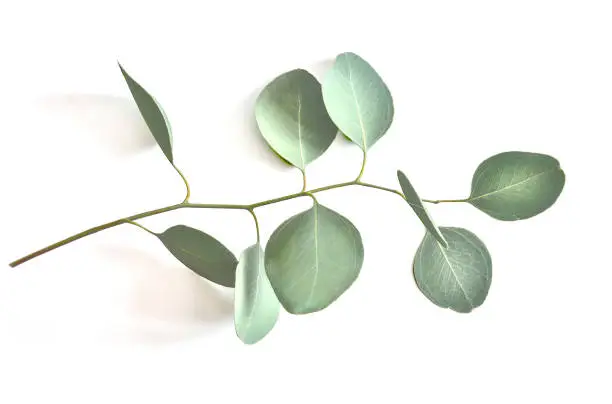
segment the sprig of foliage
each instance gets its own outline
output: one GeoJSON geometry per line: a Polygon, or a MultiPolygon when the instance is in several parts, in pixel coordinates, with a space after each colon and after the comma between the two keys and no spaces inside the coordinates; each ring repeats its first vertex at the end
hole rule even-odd
{"type": "Polygon", "coordinates": [[[303,188],[300,192],[248,205],[190,203],[189,183],[173,161],[171,126],[159,102],[118,65],[143,118],[163,153],[186,184],[186,195],[181,203],[142,213],[97,226],[58,242],[10,263],[13,268],[52,250],[94,233],[122,224],[133,224],[158,238],[171,254],[187,267],[202,277],[221,286],[235,288],[234,317],[236,334],[246,344],[256,343],[266,336],[275,325],[281,308],[292,314],[306,314],[322,310],[342,296],[358,277],[364,260],[364,246],[358,229],[344,216],[318,202],[314,194],[332,189],[357,186],[389,192],[401,196],[414,211],[427,231],[414,257],[413,272],[418,288],[433,304],[466,314],[484,303],[490,287],[492,276],[492,260],[484,243],[470,230],[454,227],[437,227],[423,203],[466,202],[493,218],[503,221],[523,220],[542,213],[555,203],[564,188],[565,175],[556,159],[544,154],[516,151],[500,153],[485,160],[475,169],[469,198],[449,200],[422,200],[402,170],[396,173],[401,191],[363,182],[367,153],[392,125],[395,109],[390,91],[373,67],[360,56],[350,52],[339,55],[321,83],[307,70],[297,69],[281,74],[261,91],[255,104],[255,116],[261,134],[276,156],[303,172],[303,188]],[[211,235],[184,225],[176,225],[158,234],[136,222],[140,219],[182,208],[231,209],[248,211],[254,219],[257,238],[254,244],[244,249],[239,258],[211,235]],[[361,148],[364,154],[361,169],[355,180],[307,190],[306,167],[328,150],[338,132],[361,148]],[[261,241],[256,208],[300,197],[312,198],[312,207],[287,219],[273,233],[265,245],[261,241]]]}

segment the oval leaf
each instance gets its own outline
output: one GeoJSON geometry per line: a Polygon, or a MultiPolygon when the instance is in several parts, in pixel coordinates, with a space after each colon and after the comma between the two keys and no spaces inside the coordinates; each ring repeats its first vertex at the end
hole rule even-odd
{"type": "Polygon", "coordinates": [[[427,211],[422,201],[416,192],[414,188],[407,178],[402,172],[398,170],[397,173],[399,183],[406,200],[419,218],[425,227],[438,241],[444,248],[448,247],[448,244],[438,227],[434,224],[427,211]]]}
{"type": "Polygon", "coordinates": [[[125,71],[123,67],[119,64],[122,73],[132,95],[144,120],[156,141],[169,161],[173,164],[171,126],[161,106],[152,95],[151,95],[125,71]]]}
{"type": "Polygon", "coordinates": [[[444,249],[430,233],[426,234],[415,256],[413,268],[415,280],[422,293],[435,304],[444,308],[449,308],[457,312],[466,313],[481,305],[487,296],[490,287],[492,275],[492,261],[486,246],[471,232],[463,228],[447,227],[441,227],[440,230],[448,242],[448,247],[444,249]]]}
{"type": "Polygon", "coordinates": [[[511,151],[498,154],[489,158],[480,164],[473,176],[471,194],[467,201],[474,206],[494,218],[505,221],[510,221],[526,219],[541,213],[553,205],[563,190],[565,182],[565,175],[556,159],[547,155],[535,153],[511,151]]]}
{"type": "Polygon", "coordinates": [[[234,319],[236,334],[245,344],[253,344],[259,341],[269,333],[276,323],[280,309],[280,304],[272,288],[265,272],[264,255],[260,245],[256,244],[246,249],[241,255],[236,271],[234,314],[234,319]]]}
{"type": "Polygon", "coordinates": [[[388,130],[392,122],[394,114],[393,100],[390,91],[382,79],[370,64],[354,53],[344,53],[338,55],[333,66],[323,80],[322,89],[324,102],[331,119],[342,132],[365,151],[373,146],[388,130]]]}
{"type": "Polygon", "coordinates": [[[312,208],[296,215],[283,222],[271,235],[265,250],[265,266],[268,277],[276,294],[285,310],[293,314],[303,314],[315,312],[324,309],[342,295],[352,284],[359,274],[364,258],[362,239],[358,231],[350,221],[338,213],[315,202],[312,208]]]}
{"type": "Polygon", "coordinates": [[[320,156],[329,148],[337,133],[337,129],[329,117],[322,99],[320,82],[310,73],[302,69],[296,69],[283,74],[275,79],[264,88],[257,98],[255,108],[255,115],[258,127],[262,135],[271,148],[284,159],[303,171],[308,164],[320,156]]]}
{"type": "Polygon", "coordinates": [[[217,284],[228,287],[234,287],[237,262],[235,255],[216,239],[201,231],[184,225],[176,225],[157,235],[160,240],[165,246],[180,262],[199,275],[217,284]]]}

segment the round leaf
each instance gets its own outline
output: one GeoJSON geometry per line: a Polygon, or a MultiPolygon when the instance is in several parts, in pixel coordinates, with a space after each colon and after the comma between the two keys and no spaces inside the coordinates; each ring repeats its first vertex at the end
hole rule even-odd
{"type": "Polygon", "coordinates": [[[434,224],[427,211],[422,201],[416,192],[414,188],[407,178],[402,172],[398,170],[397,173],[399,183],[407,202],[412,208],[427,230],[440,242],[442,246],[446,248],[448,244],[438,227],[434,224]]]}
{"type": "Polygon", "coordinates": [[[333,66],[323,80],[322,89],[324,102],[331,119],[342,132],[365,151],[373,146],[388,130],[392,122],[394,114],[393,100],[389,89],[371,65],[359,56],[353,53],[343,53],[338,55],[333,66]]]}
{"type": "Polygon", "coordinates": [[[487,296],[490,287],[492,275],[492,264],[490,255],[486,247],[479,238],[466,229],[451,227],[441,227],[440,230],[448,242],[448,247],[444,249],[428,231],[425,236],[415,255],[413,269],[416,282],[422,293],[435,304],[444,308],[449,308],[457,312],[466,313],[481,305],[487,296]]]}
{"type": "Polygon", "coordinates": [[[271,148],[284,159],[303,171],[307,165],[323,154],[332,143],[337,133],[337,129],[329,117],[322,99],[320,83],[312,74],[302,69],[296,69],[283,74],[275,79],[264,88],[257,98],[255,108],[255,115],[258,127],[262,135],[271,148]]]}
{"type": "Polygon", "coordinates": [[[126,72],[120,64],[119,65],[122,73],[132,95],[144,120],[162,151],[169,161],[173,164],[171,126],[160,104],[137,82],[126,72]]]}
{"type": "Polygon", "coordinates": [[[315,202],[313,207],[290,218],[281,224],[271,235],[265,250],[265,266],[268,277],[276,294],[285,310],[293,314],[303,314],[315,312],[326,308],[346,291],[356,279],[360,271],[364,257],[362,240],[358,231],[350,221],[338,213],[315,202]]]}
{"type": "Polygon", "coordinates": [[[556,159],[547,155],[535,153],[511,151],[498,154],[489,158],[480,164],[473,176],[471,194],[467,202],[494,218],[505,221],[512,221],[530,218],[544,211],[554,204],[565,186],[565,175],[556,159]]]}
{"type": "Polygon", "coordinates": [[[234,319],[236,334],[245,344],[253,344],[259,341],[269,333],[276,323],[280,309],[280,304],[271,286],[266,274],[264,264],[264,254],[260,245],[256,244],[246,249],[241,255],[236,271],[234,314],[234,319]]]}
{"type": "Polygon", "coordinates": [[[210,281],[226,287],[234,287],[235,281],[235,273],[237,264],[237,260],[234,254],[216,239],[201,231],[184,225],[176,225],[157,235],[160,240],[171,253],[182,263],[194,272],[210,281]]]}

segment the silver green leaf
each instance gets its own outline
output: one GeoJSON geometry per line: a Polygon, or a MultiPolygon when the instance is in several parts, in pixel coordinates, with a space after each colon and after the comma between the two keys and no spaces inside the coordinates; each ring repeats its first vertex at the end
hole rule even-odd
{"type": "Polygon", "coordinates": [[[199,230],[183,225],[178,225],[169,228],[162,233],[156,235],[169,251],[173,255],[182,263],[197,274],[217,284],[228,287],[234,287],[235,283],[235,274],[237,263],[235,255],[220,242],[211,236],[199,230]]]}
{"type": "Polygon", "coordinates": [[[119,64],[120,69],[122,73],[130,91],[145,122],[162,151],[169,161],[173,163],[171,126],[161,105],[157,102],[155,98],[151,95],[125,71],[123,67],[119,64]]]}
{"type": "Polygon", "coordinates": [[[323,99],[329,115],[341,132],[366,151],[374,145],[388,130],[393,120],[394,114],[394,108],[392,96],[387,86],[382,79],[369,63],[356,54],[348,52],[338,55],[333,66],[324,78],[322,85],[323,99]]]}
{"type": "Polygon", "coordinates": [[[466,313],[481,305],[487,296],[491,284],[492,272],[492,263],[490,255],[486,247],[478,237],[466,229],[453,227],[441,227],[440,230],[448,242],[448,248],[443,248],[437,240],[428,231],[416,253],[413,266],[414,277],[419,288],[424,295],[435,304],[444,308],[449,308],[457,312],[466,313]]]}
{"type": "Polygon", "coordinates": [[[323,154],[331,145],[337,134],[337,129],[326,111],[321,92],[321,85],[315,77],[307,71],[302,69],[297,69],[285,73],[276,78],[266,86],[258,96],[255,106],[255,116],[258,127],[262,135],[270,147],[282,158],[304,172],[307,165],[323,154]]]}
{"type": "Polygon", "coordinates": [[[361,236],[353,224],[347,218],[315,201],[313,207],[290,218],[281,224],[273,233],[268,241],[265,251],[265,266],[268,277],[276,294],[285,310],[293,314],[303,314],[315,312],[324,309],[337,299],[351,286],[358,276],[364,259],[364,252],[361,236]]]}
{"type": "Polygon", "coordinates": [[[248,248],[241,254],[236,271],[234,310],[234,320],[236,335],[246,344],[253,344],[258,342],[266,336],[276,324],[280,309],[280,304],[272,288],[265,272],[264,259],[264,253],[259,243],[248,248]]]}
{"type": "Polygon", "coordinates": [[[446,248],[448,244],[438,227],[434,224],[425,207],[422,201],[416,192],[416,191],[404,173],[398,170],[397,173],[399,183],[403,193],[407,202],[412,208],[427,230],[440,242],[442,246],[446,248]]]}
{"type": "Polygon", "coordinates": [[[473,177],[470,197],[467,201],[474,206],[494,218],[505,221],[512,221],[526,219],[543,212],[554,204],[563,190],[565,182],[565,175],[556,159],[547,155],[535,153],[512,151],[498,154],[487,159],[478,166],[473,177]]]}

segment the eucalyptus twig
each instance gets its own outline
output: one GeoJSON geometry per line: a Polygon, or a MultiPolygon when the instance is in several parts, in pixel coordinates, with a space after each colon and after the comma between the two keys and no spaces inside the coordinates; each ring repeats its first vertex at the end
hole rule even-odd
{"type": "MultiPolygon", "coordinates": [[[[106,229],[114,227],[124,223],[128,223],[142,228],[150,233],[156,234],[134,221],[136,220],[172,211],[177,209],[188,208],[213,209],[246,210],[250,212],[256,220],[254,209],[301,197],[308,196],[316,200],[313,194],[329,190],[353,186],[358,186],[380,190],[398,195],[404,199],[404,195],[400,191],[373,184],[355,181],[351,181],[324,186],[307,191],[290,194],[280,197],[262,201],[247,205],[227,204],[211,204],[193,203],[185,202],[141,213],[90,228],[25,256],[10,263],[10,267],[15,267],[24,263],[32,259],[72,242],[106,229]]],[[[425,202],[435,203],[452,202],[463,202],[466,200],[442,200],[438,201],[422,200],[425,202]]]]}
{"type": "Polygon", "coordinates": [[[238,338],[249,344],[259,341],[274,327],[281,306],[291,314],[314,313],[327,307],[342,295],[357,279],[364,261],[364,246],[360,233],[348,218],[318,202],[315,193],[355,186],[383,191],[401,196],[427,230],[414,257],[412,269],[417,286],[432,303],[462,313],[470,312],[483,303],[489,291],[492,275],[492,260],[483,242],[472,231],[457,227],[437,227],[423,202],[434,204],[466,202],[493,218],[504,221],[523,220],[542,213],[557,200],[565,184],[565,175],[557,159],[543,154],[513,151],[494,155],[481,163],[472,177],[471,193],[468,199],[422,200],[404,173],[397,170],[399,190],[360,181],[365,173],[368,151],[386,132],[392,123],[395,109],[389,89],[372,66],[358,55],[348,52],[339,55],[322,83],[305,69],[295,69],[278,76],[262,90],[256,101],[255,116],[260,131],[270,147],[279,157],[302,171],[302,187],[300,192],[249,204],[207,204],[190,202],[190,187],[186,178],[174,163],[170,125],[160,104],[119,65],[129,89],[147,125],[161,150],[185,183],[186,195],[181,203],[121,218],[80,232],[16,260],[8,265],[14,267],[82,238],[122,224],[134,225],[158,237],[170,253],[192,271],[214,283],[227,287],[235,287],[234,321],[238,338]],[[197,229],[179,223],[158,234],[139,224],[137,220],[183,208],[245,210],[253,217],[258,242],[244,250],[239,259],[217,239],[197,229]],[[361,169],[356,179],[307,190],[306,165],[318,158],[331,146],[339,131],[363,150],[361,169]],[[312,198],[314,206],[289,218],[273,232],[262,251],[259,222],[254,209],[305,196],[312,198]]]}

